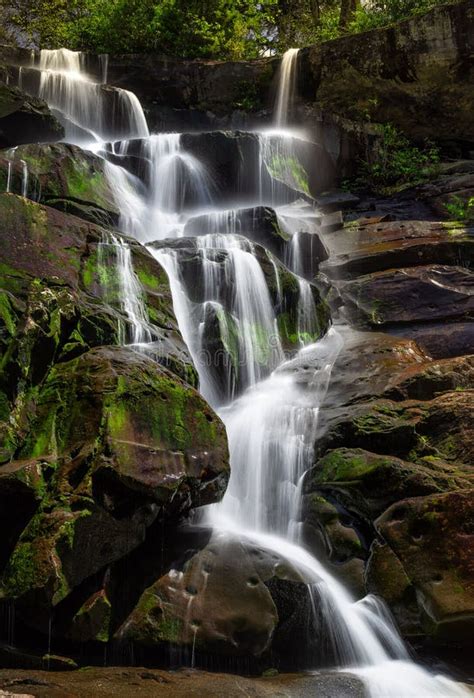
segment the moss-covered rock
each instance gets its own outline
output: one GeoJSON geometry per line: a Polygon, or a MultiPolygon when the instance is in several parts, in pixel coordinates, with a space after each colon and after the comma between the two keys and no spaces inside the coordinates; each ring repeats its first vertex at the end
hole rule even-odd
{"type": "Polygon", "coordinates": [[[458,463],[452,464],[439,458],[421,458],[418,463],[408,462],[392,456],[385,456],[372,453],[359,448],[339,448],[326,453],[306,475],[303,489],[309,493],[319,490],[328,494],[342,505],[370,523],[390,505],[409,496],[421,496],[433,493],[440,493],[450,490],[468,488],[474,484],[474,477],[469,468],[458,463]]]}
{"type": "Polygon", "coordinates": [[[0,161],[0,190],[6,191],[7,178],[10,177],[10,192],[17,194],[25,193],[27,197],[98,224],[107,225],[118,223],[119,212],[105,172],[105,163],[103,159],[75,145],[62,144],[36,144],[20,146],[13,151],[8,151],[0,161]],[[25,167],[27,179],[25,187],[25,167]]]}
{"type": "Polygon", "coordinates": [[[429,401],[410,400],[401,402],[381,400],[364,405],[355,406],[351,409],[333,410],[324,427],[325,431],[321,436],[316,445],[318,452],[322,453],[326,448],[334,448],[344,445],[350,448],[362,448],[373,452],[396,456],[419,463],[428,457],[455,464],[460,463],[468,465],[472,462],[472,417],[471,412],[472,390],[461,390],[443,393],[429,401]]]}
{"type": "Polygon", "coordinates": [[[173,570],[150,586],[143,594],[133,612],[118,631],[118,638],[143,646],[159,647],[166,643],[187,647],[198,655],[206,652],[249,658],[260,657],[271,648],[275,655],[294,654],[288,647],[291,636],[296,640],[299,635],[299,624],[310,606],[309,595],[301,577],[282,557],[227,536],[214,537],[206,548],[186,562],[182,568],[173,570]]]}
{"type": "MultiPolygon", "coordinates": [[[[473,490],[407,499],[392,506],[377,520],[377,528],[380,534],[394,552],[401,564],[406,577],[415,588],[424,633],[438,643],[470,644],[474,620],[473,554],[473,527],[474,523],[473,490]]],[[[381,582],[378,587],[380,593],[388,593],[387,585],[381,582]]]]}

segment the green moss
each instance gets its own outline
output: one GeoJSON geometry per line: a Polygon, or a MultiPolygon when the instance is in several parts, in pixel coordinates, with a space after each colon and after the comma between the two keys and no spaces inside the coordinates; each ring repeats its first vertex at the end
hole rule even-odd
{"type": "Polygon", "coordinates": [[[267,164],[268,169],[272,177],[288,184],[292,183],[296,189],[309,195],[310,193],[307,172],[295,156],[281,155],[273,155],[267,164]]]}
{"type": "Polygon", "coordinates": [[[325,481],[348,481],[360,479],[380,468],[390,464],[390,461],[381,457],[368,460],[362,452],[358,453],[357,450],[337,449],[326,454],[319,463],[318,479],[325,481]]]}
{"type": "Polygon", "coordinates": [[[3,321],[10,335],[14,336],[16,329],[16,324],[10,296],[6,292],[0,291],[0,317],[3,321]]]}
{"type": "Polygon", "coordinates": [[[20,597],[34,587],[37,576],[37,570],[35,562],[35,551],[31,542],[20,542],[16,547],[9,561],[4,577],[4,581],[3,585],[5,594],[9,597],[14,598],[20,597]]]}
{"type": "Polygon", "coordinates": [[[136,268],[136,274],[142,286],[147,287],[154,290],[158,290],[160,288],[162,281],[160,278],[153,274],[148,272],[142,268],[136,268]]]}

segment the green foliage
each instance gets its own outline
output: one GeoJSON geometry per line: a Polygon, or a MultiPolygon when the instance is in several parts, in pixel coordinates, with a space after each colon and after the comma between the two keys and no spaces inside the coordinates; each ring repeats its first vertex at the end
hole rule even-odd
{"type": "Polygon", "coordinates": [[[380,143],[374,148],[370,160],[361,161],[358,177],[352,184],[352,189],[369,189],[384,194],[389,194],[408,186],[420,183],[438,174],[439,152],[433,144],[427,141],[422,148],[415,146],[399,131],[392,124],[384,124],[382,128],[380,143]]]}
{"type": "Polygon", "coordinates": [[[445,208],[450,217],[454,220],[464,223],[469,223],[474,222],[474,197],[469,197],[467,200],[457,195],[452,195],[449,202],[445,204],[445,208]]]}
{"type": "Polygon", "coordinates": [[[97,52],[122,53],[153,52],[177,57],[231,59],[254,58],[267,52],[280,53],[292,46],[302,46],[390,24],[428,10],[437,4],[440,0],[375,0],[362,6],[359,0],[252,0],[14,0],[0,11],[1,25],[13,28],[13,35],[25,38],[33,46],[44,48],[66,47],[97,52]]]}
{"type": "Polygon", "coordinates": [[[425,12],[442,3],[438,0],[374,0],[373,2],[358,7],[352,20],[348,25],[347,32],[351,34],[356,33],[363,32],[371,29],[390,25],[394,23],[425,12]]]}

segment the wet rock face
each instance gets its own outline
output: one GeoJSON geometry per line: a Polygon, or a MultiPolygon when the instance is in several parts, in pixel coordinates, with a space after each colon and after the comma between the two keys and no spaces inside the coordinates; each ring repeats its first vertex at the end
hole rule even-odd
{"type": "MultiPolygon", "coordinates": [[[[472,638],[474,610],[473,561],[474,531],[473,489],[466,489],[461,492],[454,492],[405,500],[389,508],[376,522],[377,529],[397,556],[410,583],[417,590],[417,598],[423,630],[440,643],[446,642],[469,643],[472,638]]],[[[377,575],[381,563],[376,558],[371,561],[371,575],[377,575]]],[[[382,576],[376,585],[383,593],[386,582],[382,576]]]]}
{"type": "Polygon", "coordinates": [[[1,588],[4,601],[13,600],[23,627],[46,633],[53,609],[59,607],[56,636],[78,642],[106,642],[114,609],[103,587],[109,568],[144,544],[151,526],[178,521],[190,508],[220,500],[228,478],[227,442],[223,425],[194,388],[198,381],[177,328],[166,274],[156,260],[136,242],[130,241],[131,257],[154,339],[148,356],[118,345],[126,318],[118,299],[107,292],[109,283],[114,289],[114,257],[102,268],[99,245],[110,242],[110,233],[91,223],[12,194],[0,196],[2,247],[0,309],[0,345],[4,370],[0,384],[0,497],[2,521],[8,519],[8,533],[0,544],[1,588]]]}
{"type": "Polygon", "coordinates": [[[7,148],[35,141],[49,142],[59,140],[64,134],[64,129],[52,114],[44,101],[27,96],[18,89],[0,83],[0,148],[7,148]]]}
{"type": "Polygon", "coordinates": [[[306,474],[303,486],[303,538],[320,559],[326,559],[334,574],[351,587],[356,595],[369,591],[381,595],[389,605],[404,635],[427,638],[440,648],[454,644],[469,647],[472,630],[472,591],[467,581],[472,560],[472,513],[469,505],[473,483],[472,460],[472,356],[432,361],[413,342],[378,333],[349,333],[333,369],[334,381],[330,386],[321,414],[314,467],[306,474]],[[460,579],[459,594],[454,591],[454,579],[460,579]],[[459,535],[449,533],[457,528],[459,535]]]}
{"type": "MultiPolygon", "coordinates": [[[[294,653],[287,644],[300,638],[311,603],[306,585],[300,575],[280,556],[225,534],[214,534],[207,546],[187,561],[182,568],[172,570],[165,576],[159,579],[144,592],[136,607],[117,632],[118,638],[144,646],[158,647],[164,643],[177,644],[195,654],[197,658],[205,653],[264,660],[271,646],[274,661],[287,662],[294,653]]],[[[299,646],[300,664],[305,650],[299,646]]]]}
{"type": "Polygon", "coordinates": [[[36,144],[21,146],[7,153],[0,160],[0,189],[6,192],[8,183],[10,192],[24,195],[33,200],[85,219],[100,225],[117,225],[119,213],[105,174],[103,159],[76,146],[65,144],[36,144]]]}

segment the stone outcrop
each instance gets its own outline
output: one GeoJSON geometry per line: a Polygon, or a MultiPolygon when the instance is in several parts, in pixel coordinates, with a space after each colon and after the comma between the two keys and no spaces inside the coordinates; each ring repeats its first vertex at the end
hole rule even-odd
{"type": "Polygon", "coordinates": [[[100,244],[112,245],[110,233],[94,224],[12,194],[1,194],[2,280],[0,312],[0,340],[2,353],[0,479],[1,520],[9,523],[0,548],[2,601],[14,601],[20,627],[47,634],[48,620],[58,607],[72,609],[65,613],[59,609],[55,636],[93,643],[107,638],[115,606],[97,580],[114,577],[109,569],[146,543],[150,527],[173,526],[193,507],[221,499],[228,476],[227,442],[223,425],[196,390],[197,377],[176,326],[167,276],[156,260],[138,243],[129,241],[134,271],[141,286],[153,341],[148,355],[120,345],[121,329],[128,321],[119,302],[106,289],[114,283],[113,257],[104,271],[100,258],[100,244]]]}
{"type": "Polygon", "coordinates": [[[44,101],[28,96],[18,89],[4,84],[0,84],[0,148],[7,148],[35,141],[41,141],[46,142],[59,140],[64,134],[63,128],[53,115],[44,101]]]}

